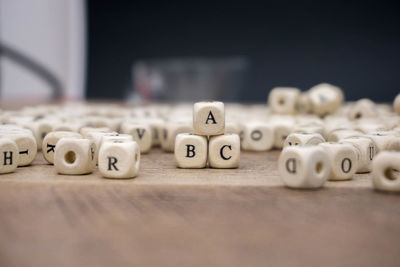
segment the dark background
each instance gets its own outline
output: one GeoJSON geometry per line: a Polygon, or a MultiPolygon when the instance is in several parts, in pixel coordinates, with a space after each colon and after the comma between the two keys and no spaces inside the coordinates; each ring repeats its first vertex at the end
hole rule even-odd
{"type": "Polygon", "coordinates": [[[392,101],[395,95],[400,92],[400,19],[398,3],[389,1],[277,1],[257,4],[245,1],[241,3],[192,1],[179,2],[173,1],[136,3],[132,1],[108,1],[88,0],[88,28],[89,32],[88,57],[88,84],[87,97],[92,98],[122,99],[127,88],[132,87],[131,74],[131,64],[138,59],[155,59],[177,57],[210,57],[243,56],[247,58],[250,68],[245,77],[245,87],[236,100],[247,101],[264,101],[273,86],[294,86],[305,90],[320,82],[327,82],[340,86],[345,91],[346,99],[353,100],[365,97],[378,101],[392,101]]]}

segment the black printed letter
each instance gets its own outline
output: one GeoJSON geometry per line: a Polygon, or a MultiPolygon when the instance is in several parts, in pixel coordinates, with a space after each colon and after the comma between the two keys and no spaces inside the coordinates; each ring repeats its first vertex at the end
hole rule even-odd
{"type": "Polygon", "coordinates": [[[112,166],[117,172],[119,170],[115,165],[117,162],[118,161],[117,158],[113,157],[108,157],[108,170],[110,171],[112,170],[112,166]]]}

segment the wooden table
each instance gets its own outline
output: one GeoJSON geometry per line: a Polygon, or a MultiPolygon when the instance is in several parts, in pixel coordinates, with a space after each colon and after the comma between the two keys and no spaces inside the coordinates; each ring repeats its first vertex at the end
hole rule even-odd
{"type": "Polygon", "coordinates": [[[209,169],[191,170],[175,168],[174,155],[155,150],[147,155],[143,155],[140,176],[130,180],[110,180],[101,178],[97,171],[91,175],[75,176],[56,175],[53,166],[45,164],[39,153],[33,166],[20,168],[14,173],[0,176],[0,266],[175,266],[400,266],[400,195],[379,193],[373,190],[369,175],[357,175],[352,181],[327,183],[323,190],[293,190],[283,187],[277,172],[278,151],[259,153],[242,152],[240,169],[229,170],[209,169]]]}

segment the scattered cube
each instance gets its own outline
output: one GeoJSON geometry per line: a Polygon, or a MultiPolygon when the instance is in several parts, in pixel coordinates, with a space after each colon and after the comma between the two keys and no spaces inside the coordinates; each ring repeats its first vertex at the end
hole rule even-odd
{"type": "Polygon", "coordinates": [[[311,105],[308,93],[307,92],[305,93],[300,93],[300,94],[297,98],[297,100],[295,106],[295,111],[296,113],[305,114],[311,112],[311,105]]]}
{"type": "Polygon", "coordinates": [[[103,177],[108,178],[131,178],[136,177],[139,171],[140,167],[140,149],[137,142],[128,140],[108,140],[103,143],[101,147],[99,152],[98,165],[99,170],[103,177]]]}
{"type": "Polygon", "coordinates": [[[366,137],[370,139],[374,142],[376,149],[376,154],[377,154],[387,149],[388,147],[389,142],[395,137],[395,133],[394,132],[386,131],[380,131],[378,132],[370,133],[363,136],[364,137],[366,137]]]}
{"type": "Polygon", "coordinates": [[[392,151],[385,151],[380,153],[375,157],[373,161],[372,174],[372,180],[374,188],[378,190],[392,192],[400,192],[399,166],[400,158],[400,153],[392,151]]]}
{"type": "Polygon", "coordinates": [[[356,172],[358,165],[357,153],[354,147],[350,144],[346,144],[327,142],[329,143],[322,143],[318,146],[322,147],[328,156],[330,167],[330,172],[328,180],[337,181],[348,180],[352,178],[356,172]]]}
{"type": "Polygon", "coordinates": [[[0,137],[4,137],[8,138],[12,140],[16,143],[17,146],[19,151],[18,162],[18,166],[26,166],[31,164],[35,158],[35,157],[37,153],[37,145],[36,140],[30,130],[24,129],[27,131],[20,131],[4,132],[6,131],[0,132],[0,137]]]}
{"type": "Polygon", "coordinates": [[[193,131],[193,126],[187,121],[171,121],[165,123],[163,129],[162,128],[161,145],[162,149],[166,152],[173,152],[175,147],[175,142],[176,136],[180,133],[192,133],[193,131]]]}
{"type": "Polygon", "coordinates": [[[62,137],[57,143],[57,148],[54,154],[54,165],[56,170],[58,174],[78,175],[87,174],[92,172],[96,164],[95,160],[96,146],[94,142],[89,139],[69,137],[62,137]]]}
{"type": "Polygon", "coordinates": [[[54,163],[54,157],[57,143],[61,138],[66,137],[82,138],[83,137],[79,134],[75,132],[67,131],[55,131],[48,133],[43,140],[42,145],[42,151],[44,159],[49,163],[52,164],[54,163]]]}
{"type": "Polygon", "coordinates": [[[225,117],[224,104],[221,102],[198,102],[194,104],[193,111],[193,123],[194,133],[198,135],[212,136],[213,135],[219,135],[224,133],[225,125],[225,117]]]}
{"type": "Polygon", "coordinates": [[[291,133],[286,139],[284,143],[284,147],[289,146],[313,146],[325,142],[325,139],[318,133],[291,133]]]}
{"type": "Polygon", "coordinates": [[[360,99],[353,104],[348,111],[348,118],[351,120],[359,120],[367,118],[372,118],[377,116],[378,114],[375,103],[369,99],[360,99]]]}
{"type": "Polygon", "coordinates": [[[150,125],[147,123],[137,123],[129,122],[127,123],[123,123],[121,126],[121,132],[123,133],[132,135],[133,139],[137,142],[140,148],[141,153],[146,153],[150,151],[152,144],[152,134],[150,125]]]}
{"type": "Polygon", "coordinates": [[[285,185],[291,188],[318,188],[323,186],[329,176],[330,170],[330,166],[328,156],[320,146],[288,146],[283,149],[280,155],[278,163],[278,169],[280,177],[285,185]]]}
{"type": "Polygon", "coordinates": [[[297,100],[300,94],[300,90],[296,88],[288,87],[276,87],[270,91],[268,99],[268,103],[270,108],[273,113],[284,114],[294,114],[296,111],[296,106],[297,100]]]}
{"type": "Polygon", "coordinates": [[[377,150],[374,143],[371,139],[364,137],[349,137],[351,138],[346,138],[341,140],[341,143],[348,143],[354,146],[358,155],[357,157],[358,161],[358,164],[357,173],[366,173],[371,171],[372,167],[372,161],[375,155],[377,150]]]}
{"type": "Polygon", "coordinates": [[[267,151],[273,148],[274,142],[274,128],[271,124],[267,123],[259,122],[250,122],[243,125],[243,132],[241,138],[241,145],[244,150],[255,151],[267,151]]]}
{"type": "Polygon", "coordinates": [[[177,166],[181,168],[205,168],[207,163],[207,153],[208,145],[207,138],[204,136],[196,135],[188,133],[181,133],[176,136],[174,153],[177,166]]]}
{"type": "Polygon", "coordinates": [[[320,116],[325,116],[333,113],[339,109],[342,103],[344,98],[343,93],[341,89],[335,86],[325,83],[316,85],[309,90],[309,98],[311,105],[313,113],[314,113],[320,116]]]}
{"type": "Polygon", "coordinates": [[[19,152],[18,147],[14,141],[9,138],[2,138],[4,137],[0,138],[0,172],[1,174],[13,172],[17,167],[18,166],[18,162],[19,152]]]}

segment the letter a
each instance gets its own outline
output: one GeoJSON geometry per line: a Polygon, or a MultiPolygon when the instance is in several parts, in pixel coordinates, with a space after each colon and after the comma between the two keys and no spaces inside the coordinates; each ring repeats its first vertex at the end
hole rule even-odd
{"type": "Polygon", "coordinates": [[[214,117],[211,111],[210,111],[208,115],[207,119],[205,123],[208,124],[208,121],[211,120],[212,120],[212,124],[216,124],[215,118],[214,117]]]}

